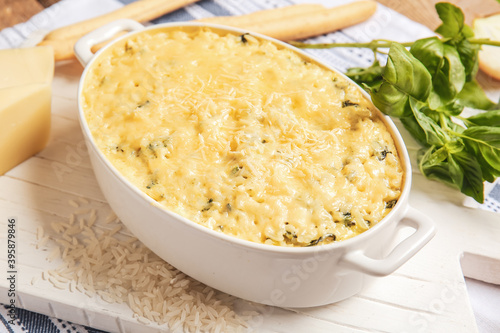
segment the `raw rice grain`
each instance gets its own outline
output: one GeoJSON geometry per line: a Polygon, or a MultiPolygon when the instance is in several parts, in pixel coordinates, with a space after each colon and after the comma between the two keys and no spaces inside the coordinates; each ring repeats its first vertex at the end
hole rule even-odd
{"type": "MultiPolygon", "coordinates": [[[[47,260],[62,259],[62,264],[56,269],[42,275],[42,279],[47,280],[57,289],[68,289],[72,292],[79,292],[91,297],[97,296],[109,303],[127,303],[138,322],[147,325],[151,323],[168,326],[171,331],[206,332],[238,331],[247,326],[243,318],[233,311],[232,304],[235,298],[217,291],[187,276],[164,261],[142,244],[125,229],[113,213],[105,219],[103,226],[99,225],[98,211],[93,208],[75,207],[75,212],[65,221],[51,223],[51,228],[55,235],[44,235],[43,230],[37,229],[38,242],[55,240],[47,245],[52,247],[47,260]],[[119,223],[111,229],[105,229],[104,225],[113,222],[119,223]],[[76,225],[77,215],[90,214],[86,217],[80,216],[76,225]]],[[[82,205],[86,202],[79,200],[82,205]]]]}
{"type": "Polygon", "coordinates": [[[78,208],[79,206],[79,205],[76,201],[72,200],[69,200],[68,202],[70,206],[75,207],[73,208],[78,208]]]}

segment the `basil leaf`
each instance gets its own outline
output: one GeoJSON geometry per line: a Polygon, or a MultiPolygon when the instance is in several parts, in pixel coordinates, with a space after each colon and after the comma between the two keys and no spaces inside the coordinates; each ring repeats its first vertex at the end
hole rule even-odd
{"type": "Polygon", "coordinates": [[[376,87],[380,85],[382,81],[382,74],[384,69],[377,60],[370,67],[366,68],[359,68],[361,67],[354,68],[350,68],[345,74],[354,81],[359,84],[364,84],[370,87],[376,87]]]}
{"type": "Polygon", "coordinates": [[[376,107],[384,113],[388,115],[396,117],[400,117],[408,115],[411,111],[408,100],[409,96],[405,93],[398,90],[395,86],[383,81],[381,85],[377,88],[371,88],[367,86],[364,87],[368,88],[373,102],[376,107]]]}
{"type": "Polygon", "coordinates": [[[445,105],[453,101],[464,86],[466,77],[464,67],[460,59],[460,56],[454,47],[445,44],[443,47],[444,52],[443,56],[442,67],[438,70],[433,78],[433,89],[439,97],[440,102],[439,106],[445,105]]]}
{"type": "Polygon", "coordinates": [[[459,142],[454,142],[449,145],[438,148],[434,145],[425,152],[419,152],[418,160],[420,169],[423,175],[427,178],[440,181],[453,187],[458,189],[463,193],[474,198],[478,202],[484,202],[483,175],[481,167],[478,161],[467,150],[463,149],[463,144],[459,142]]]}
{"type": "Polygon", "coordinates": [[[447,158],[448,166],[448,170],[451,178],[454,184],[458,189],[462,189],[464,186],[464,181],[465,175],[460,165],[457,160],[453,158],[454,154],[448,154],[447,158]]]}
{"type": "Polygon", "coordinates": [[[484,91],[475,79],[472,81],[466,82],[463,88],[460,92],[457,97],[459,103],[472,108],[484,110],[488,110],[496,106],[486,95],[484,91]]]}
{"type": "Polygon", "coordinates": [[[464,67],[467,80],[468,81],[472,80],[478,72],[478,53],[481,45],[471,44],[468,39],[474,37],[473,29],[468,26],[464,23],[464,15],[461,9],[449,3],[439,3],[435,6],[439,16],[443,22],[435,31],[450,40],[444,42],[456,48],[460,56],[461,61],[464,67]]]}
{"type": "MultiPolygon", "coordinates": [[[[418,60],[422,62],[432,76],[433,89],[430,94],[429,100],[429,104],[432,109],[442,108],[454,101],[454,100],[465,84],[466,78],[465,69],[462,63],[460,55],[454,47],[444,43],[439,39],[435,37],[422,39],[415,42],[411,47],[410,51],[418,60]]],[[[452,112],[457,116],[462,110],[461,108],[458,113],[452,112]]]]}
{"type": "Polygon", "coordinates": [[[466,76],[466,80],[469,81],[473,80],[475,78],[479,68],[479,55],[480,45],[475,44],[471,44],[468,39],[463,39],[455,45],[457,50],[460,55],[461,61],[465,69],[466,76]]]}
{"type": "Polygon", "coordinates": [[[445,162],[448,156],[448,153],[445,147],[439,147],[433,146],[426,150],[422,149],[418,152],[417,156],[417,160],[420,164],[429,166],[434,165],[436,165],[440,163],[445,162]]]}
{"type": "Polygon", "coordinates": [[[488,164],[495,170],[499,173],[500,173],[500,157],[499,150],[492,147],[491,146],[479,145],[479,150],[480,148],[481,155],[488,164]]]}
{"type": "Polygon", "coordinates": [[[431,86],[431,77],[425,66],[408,51],[405,47],[398,43],[393,43],[389,51],[387,64],[383,73],[383,78],[389,83],[398,88],[398,90],[402,91],[420,101],[425,101],[429,93],[431,86]]]}
{"type": "Polygon", "coordinates": [[[465,20],[464,15],[461,9],[449,3],[443,2],[435,5],[436,10],[442,22],[442,23],[435,31],[444,37],[453,38],[457,37],[461,33],[464,26],[464,22],[465,20]]]}
{"type": "Polygon", "coordinates": [[[419,164],[419,168],[422,173],[426,178],[434,180],[440,181],[448,185],[458,188],[454,182],[450,175],[448,163],[446,161],[448,154],[444,148],[438,149],[434,146],[425,151],[421,149],[418,153],[417,158],[419,164]]]}
{"type": "Polygon", "coordinates": [[[436,37],[431,37],[429,38],[421,39],[414,42],[410,49],[411,54],[421,62],[426,67],[433,78],[442,66],[443,59],[444,53],[444,45],[441,40],[436,37]]]}
{"type": "Polygon", "coordinates": [[[444,113],[449,116],[457,116],[461,114],[464,108],[465,107],[456,100],[454,100],[454,101],[448,104],[437,107],[436,110],[437,111],[441,113],[444,113]]]}
{"type": "Polygon", "coordinates": [[[418,122],[413,115],[413,114],[407,116],[399,118],[404,126],[412,136],[418,142],[425,147],[431,146],[427,143],[426,139],[426,135],[425,133],[418,122]]]}
{"type": "Polygon", "coordinates": [[[452,177],[454,181],[458,186],[463,194],[473,197],[476,201],[481,203],[484,202],[484,197],[483,176],[481,168],[477,160],[465,151],[461,151],[461,152],[450,154],[448,160],[451,169],[453,169],[453,173],[452,177]]]}
{"type": "Polygon", "coordinates": [[[461,34],[466,38],[471,38],[475,36],[473,29],[469,26],[464,24],[462,29],[461,34]]]}
{"type": "MultiPolygon", "coordinates": [[[[480,150],[479,146],[476,142],[469,140],[464,140],[467,146],[469,151],[474,154],[479,164],[480,164],[484,180],[490,182],[494,182],[496,178],[500,176],[500,170],[493,168],[488,161],[484,158],[482,153],[480,150]]],[[[496,158],[500,158],[497,155],[496,158]]]]}
{"type": "Polygon", "coordinates": [[[481,144],[484,144],[493,147],[497,149],[500,155],[500,128],[496,127],[486,126],[471,126],[463,132],[461,136],[471,139],[481,144]]]}
{"type": "Polygon", "coordinates": [[[426,105],[411,98],[410,101],[410,106],[413,113],[415,119],[418,123],[420,127],[425,135],[427,144],[432,145],[442,146],[449,141],[449,138],[445,131],[431,118],[420,110],[426,105]]]}
{"type": "Polygon", "coordinates": [[[373,102],[380,110],[386,114],[397,117],[407,116],[412,113],[409,104],[409,98],[412,97],[417,100],[424,101],[428,98],[432,85],[431,76],[423,64],[399,43],[393,43],[389,51],[387,63],[383,72],[383,83],[378,87],[370,90],[373,102]]]}
{"type": "Polygon", "coordinates": [[[480,163],[482,168],[485,172],[485,179],[490,181],[496,177],[500,176],[500,128],[496,127],[480,126],[472,126],[467,129],[461,134],[465,140],[466,144],[473,150],[477,159],[480,163]]]}
{"type": "Polygon", "coordinates": [[[467,120],[475,125],[483,126],[487,126],[500,127],[500,110],[492,110],[490,111],[482,112],[472,116],[466,118],[467,120]]]}

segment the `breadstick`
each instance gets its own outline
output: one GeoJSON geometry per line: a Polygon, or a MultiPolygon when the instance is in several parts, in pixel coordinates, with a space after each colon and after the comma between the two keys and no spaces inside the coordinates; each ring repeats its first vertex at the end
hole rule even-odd
{"type": "Polygon", "coordinates": [[[236,27],[243,28],[257,24],[255,22],[261,23],[269,21],[281,20],[294,15],[306,15],[311,12],[326,9],[323,5],[317,4],[296,4],[293,5],[271,9],[258,11],[248,14],[235,16],[219,16],[199,19],[195,21],[202,22],[213,23],[226,25],[236,27]]]}
{"type": "Polygon", "coordinates": [[[124,18],[134,19],[140,22],[146,22],[195,2],[199,0],[139,0],[112,12],[87,20],[57,29],[49,33],[45,36],[44,40],[60,40],[69,39],[82,36],[87,33],[101,26],[116,20],[124,18]]]}
{"type": "MultiPolygon", "coordinates": [[[[309,4],[294,5],[275,9],[261,11],[239,16],[233,16],[215,17],[198,20],[199,21],[222,24],[241,28],[260,33],[285,41],[297,40],[319,35],[347,27],[362,22],[370,17],[375,12],[377,4],[372,0],[365,0],[327,9],[321,5],[309,4]]],[[[73,48],[83,29],[90,31],[107,22],[99,18],[98,22],[94,18],[92,25],[92,29],[85,25],[73,28],[73,31],[61,31],[61,35],[53,33],[38,45],[53,45],[55,61],[74,58],[73,48]],[[66,38],[57,37],[66,35],[66,38]]],[[[143,7],[141,13],[134,13],[132,19],[149,21],[153,11],[158,16],[157,8],[143,7]]],[[[171,0],[169,4],[191,3],[198,0],[171,0]]],[[[140,0],[139,2],[151,4],[160,1],[169,2],[164,0],[140,0]]],[[[107,43],[102,43],[92,49],[96,50],[107,43]]],[[[61,29],[67,29],[73,26],[69,26],[61,29]]],[[[111,20],[116,19],[115,15],[111,20]]]]}
{"type": "MultiPolygon", "coordinates": [[[[46,46],[51,46],[54,50],[54,60],[57,61],[67,60],[75,58],[74,50],[74,46],[80,37],[69,38],[71,39],[57,40],[45,40],[39,43],[39,46],[45,45],[46,46]]],[[[111,41],[126,33],[127,32],[120,32],[107,41],[97,44],[92,47],[92,52],[96,52],[107,44],[111,41]]]]}
{"type": "Polygon", "coordinates": [[[263,34],[285,41],[298,40],[327,33],[341,29],[364,21],[375,13],[377,6],[377,2],[370,0],[365,0],[323,10],[311,12],[304,15],[299,14],[288,17],[282,20],[260,22],[244,27],[246,29],[263,34]]]}
{"type": "Polygon", "coordinates": [[[37,44],[39,46],[51,46],[54,51],[54,60],[57,61],[66,60],[71,59],[75,57],[73,49],[76,42],[79,38],[72,38],[74,39],[56,40],[44,40],[37,44]]]}

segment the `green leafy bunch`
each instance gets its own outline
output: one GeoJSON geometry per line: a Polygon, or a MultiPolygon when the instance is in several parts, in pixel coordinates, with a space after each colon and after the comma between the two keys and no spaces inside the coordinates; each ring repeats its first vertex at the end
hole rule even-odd
{"type": "MultiPolygon", "coordinates": [[[[437,3],[436,10],[443,23],[435,30],[443,38],[433,37],[421,39],[411,43],[399,43],[383,40],[375,40],[369,43],[353,43],[350,47],[369,47],[377,54],[381,48],[389,48],[387,63],[382,67],[377,59],[369,68],[350,68],[346,74],[370,93],[373,103],[384,113],[390,116],[399,118],[404,126],[422,146],[418,156],[419,168],[427,178],[438,180],[454,187],[479,202],[484,202],[483,181],[493,182],[500,174],[500,111],[497,105],[489,100],[475,78],[478,70],[478,53],[482,44],[499,45],[498,43],[483,39],[474,39],[473,30],[464,23],[464,14],[459,8],[449,3],[437,3]],[[488,110],[466,118],[461,115],[465,107],[483,110],[488,110]]],[[[325,44],[320,47],[336,47],[341,44],[325,44]]]]}

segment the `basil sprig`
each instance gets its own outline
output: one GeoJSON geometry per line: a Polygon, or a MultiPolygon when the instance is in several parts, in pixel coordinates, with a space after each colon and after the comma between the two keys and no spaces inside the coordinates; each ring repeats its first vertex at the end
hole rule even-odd
{"type": "Polygon", "coordinates": [[[361,47],[370,48],[377,54],[380,48],[389,48],[387,63],[383,67],[377,59],[369,68],[350,68],[346,74],[370,93],[373,103],[384,113],[390,116],[399,118],[407,130],[422,146],[418,156],[419,169],[427,178],[437,180],[454,187],[479,202],[484,202],[483,181],[493,182],[500,174],[500,107],[489,99],[475,79],[478,69],[478,52],[483,44],[500,46],[499,42],[482,39],[474,39],[473,30],[464,23],[464,15],[461,9],[449,3],[437,3],[436,9],[442,23],[435,31],[443,37],[433,37],[421,39],[411,43],[400,43],[383,40],[375,40],[369,43],[319,44],[292,43],[296,46],[304,48],[361,47]],[[485,111],[467,118],[461,116],[465,106],[485,111]]]}

